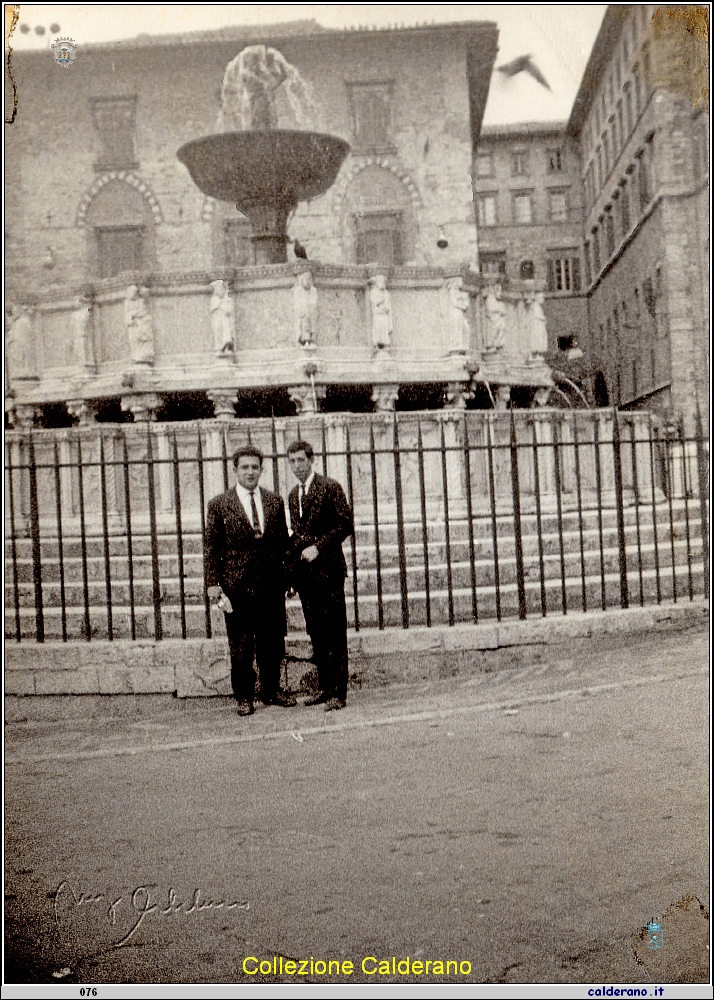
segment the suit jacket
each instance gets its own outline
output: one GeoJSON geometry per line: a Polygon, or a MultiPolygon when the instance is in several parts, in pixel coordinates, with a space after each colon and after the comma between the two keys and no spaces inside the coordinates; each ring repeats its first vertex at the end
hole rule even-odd
{"type": "Polygon", "coordinates": [[[294,487],[289,496],[290,519],[293,532],[291,539],[291,555],[288,560],[288,570],[290,582],[297,587],[311,583],[326,585],[333,589],[343,587],[347,569],[341,543],[354,532],[353,516],[341,485],[335,480],[316,474],[303,502],[302,519],[299,512],[299,486],[294,487]],[[303,550],[310,545],[316,545],[320,555],[310,564],[300,558],[303,550]]]}
{"type": "Polygon", "coordinates": [[[204,567],[206,587],[218,585],[229,595],[236,611],[240,612],[242,606],[250,607],[253,602],[244,603],[250,598],[257,598],[270,608],[268,613],[278,615],[282,607],[281,626],[284,630],[285,602],[285,559],[288,547],[288,538],[283,499],[275,494],[260,488],[264,517],[264,533],[258,539],[234,488],[214,498],[209,502],[204,541],[204,567]]]}

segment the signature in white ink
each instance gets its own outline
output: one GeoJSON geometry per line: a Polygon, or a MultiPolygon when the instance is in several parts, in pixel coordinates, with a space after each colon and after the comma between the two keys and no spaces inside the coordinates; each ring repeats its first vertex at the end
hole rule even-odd
{"type": "Polygon", "coordinates": [[[116,927],[118,922],[126,927],[125,919],[128,910],[132,924],[129,930],[117,941],[113,943],[116,948],[128,943],[148,916],[155,915],[166,917],[180,913],[188,914],[204,912],[210,910],[249,910],[250,904],[246,902],[206,899],[200,889],[195,889],[189,900],[181,899],[173,888],[169,887],[166,899],[166,906],[161,905],[158,895],[152,896],[155,886],[140,885],[133,890],[130,896],[121,895],[117,897],[103,893],[96,894],[77,892],[67,880],[62,880],[54,896],[54,910],[56,924],[61,925],[60,915],[63,907],[72,906],[76,909],[84,907],[95,907],[105,912],[105,918],[109,927],[116,927]]]}

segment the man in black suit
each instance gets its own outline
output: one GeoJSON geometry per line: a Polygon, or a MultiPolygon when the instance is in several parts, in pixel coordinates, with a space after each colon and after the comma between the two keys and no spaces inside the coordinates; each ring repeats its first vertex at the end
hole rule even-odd
{"type": "Polygon", "coordinates": [[[280,666],[285,654],[286,615],[285,610],[285,558],[289,544],[283,499],[273,493],[258,487],[264,457],[257,448],[249,446],[238,449],[232,457],[237,480],[235,488],[209,501],[204,543],[204,569],[208,596],[224,611],[231,658],[231,681],[240,716],[253,714],[255,681],[253,662],[255,653],[260,679],[262,701],[287,707],[296,704],[295,699],[279,691],[280,666]]]}
{"type": "Polygon", "coordinates": [[[289,507],[292,532],[289,566],[289,580],[299,593],[318,671],[319,693],[307,701],[308,705],[324,703],[326,711],[344,708],[346,701],[348,673],[347,627],[344,585],[347,570],[341,543],[354,532],[353,517],[340,483],[313,472],[313,448],[307,441],[295,441],[288,447],[288,460],[299,483],[289,494],[289,507]]]}

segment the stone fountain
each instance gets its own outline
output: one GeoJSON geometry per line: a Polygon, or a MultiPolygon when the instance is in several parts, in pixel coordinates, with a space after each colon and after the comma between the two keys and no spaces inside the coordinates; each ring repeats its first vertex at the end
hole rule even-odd
{"type": "Polygon", "coordinates": [[[220,122],[225,130],[185,144],[176,154],[188,169],[194,182],[207,196],[233,204],[250,220],[256,265],[287,263],[287,223],[298,203],[321,195],[332,185],[350,148],[348,143],[338,137],[309,131],[278,129],[275,99],[277,89],[285,84],[292,105],[299,108],[300,100],[297,90],[301,82],[297,72],[277,50],[261,45],[245,47],[227,67],[223,83],[220,122]]]}

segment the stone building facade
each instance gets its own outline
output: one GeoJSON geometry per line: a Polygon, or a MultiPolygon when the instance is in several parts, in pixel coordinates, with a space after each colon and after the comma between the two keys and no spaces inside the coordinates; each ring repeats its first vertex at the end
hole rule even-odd
{"type": "Polygon", "coordinates": [[[310,258],[327,264],[355,264],[376,260],[383,264],[458,265],[477,262],[471,170],[473,143],[479,132],[496,48],[496,25],[480,23],[383,31],[325,31],[312,23],[266,29],[266,35],[237,30],[139,39],[83,47],[69,72],[59,68],[44,50],[17,54],[20,111],[8,134],[8,296],[109,278],[120,271],[183,272],[251,264],[244,225],[232,206],[209,201],[197,189],[175,153],[182,144],[216,131],[224,69],[245,44],[264,42],[279,49],[299,71],[310,93],[300,121],[284,96],[278,107],[279,125],[327,132],[347,139],[353,150],[328,194],[298,208],[289,233],[300,240],[310,258]],[[443,232],[449,241],[446,250],[436,245],[443,232]]]}
{"type": "Polygon", "coordinates": [[[177,409],[166,411],[168,395],[202,394],[201,407],[190,416],[229,416],[249,391],[288,393],[288,411],[352,405],[330,391],[342,385],[361,398],[356,408],[432,405],[462,407],[476,396],[529,406],[551,383],[541,302],[532,279],[513,274],[498,292],[479,273],[473,167],[497,46],[497,27],[487,22],[384,30],[326,31],[307,21],[257,33],[234,29],[85,46],[68,71],[41,51],[18,55],[19,113],[7,136],[7,293],[13,305],[8,342],[18,348],[10,368],[10,413],[24,426],[45,415],[47,404],[64,407],[79,421],[124,419],[175,418],[177,409]],[[248,43],[276,47],[299,76],[275,93],[277,127],[315,130],[344,138],[352,148],[328,193],[298,207],[289,223],[289,236],[307,252],[278,267],[254,266],[248,223],[233,207],[202,195],[175,154],[184,143],[221,130],[221,89],[225,68],[248,43]],[[311,337],[295,337],[302,281],[312,302],[311,337]],[[375,302],[379,296],[390,343],[375,327],[375,302]],[[223,314],[233,326],[233,338],[212,328],[223,314]]]}
{"type": "Polygon", "coordinates": [[[550,351],[566,350],[575,341],[583,346],[588,344],[587,308],[582,269],[582,234],[583,204],[578,145],[565,130],[566,122],[533,122],[510,125],[483,127],[475,156],[474,181],[479,237],[480,273],[496,277],[533,280],[544,289],[550,351]]]}
{"type": "Polygon", "coordinates": [[[652,5],[610,5],[595,43],[567,127],[579,147],[584,191],[584,287],[588,296],[588,322],[591,333],[595,398],[600,405],[616,405],[624,409],[651,408],[667,416],[693,418],[698,408],[705,417],[708,412],[708,142],[706,25],[691,24],[680,8],[652,5]]]}

